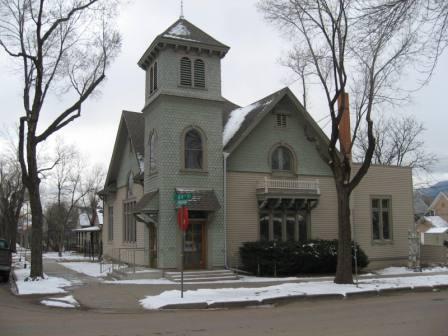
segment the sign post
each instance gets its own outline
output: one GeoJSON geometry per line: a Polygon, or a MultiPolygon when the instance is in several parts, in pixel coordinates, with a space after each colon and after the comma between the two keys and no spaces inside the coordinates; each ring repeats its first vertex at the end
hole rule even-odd
{"type": "Polygon", "coordinates": [[[178,224],[181,231],[182,240],[181,245],[181,298],[183,298],[184,286],[184,271],[185,253],[184,249],[185,245],[185,235],[189,225],[189,220],[188,209],[186,206],[188,202],[192,197],[192,194],[176,194],[175,192],[174,197],[176,202],[176,206],[178,210],[177,217],[178,224]]]}

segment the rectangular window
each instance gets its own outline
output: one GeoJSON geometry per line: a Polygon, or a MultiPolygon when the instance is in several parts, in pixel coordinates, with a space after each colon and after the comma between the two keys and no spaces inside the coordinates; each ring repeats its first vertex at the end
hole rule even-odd
{"type": "Polygon", "coordinates": [[[135,201],[130,201],[132,202],[128,202],[124,203],[124,209],[123,213],[124,217],[123,234],[123,240],[126,242],[136,242],[136,222],[135,218],[133,214],[133,210],[136,203],[135,201]]]}
{"type": "Polygon", "coordinates": [[[260,215],[260,241],[268,241],[269,239],[269,213],[267,212],[261,212],[260,215]]]}
{"type": "Polygon", "coordinates": [[[391,202],[390,198],[374,198],[371,200],[372,220],[372,237],[374,241],[392,240],[391,233],[391,208],[390,206],[391,202]]]}
{"type": "Polygon", "coordinates": [[[306,221],[306,213],[289,209],[264,209],[260,211],[259,218],[259,223],[260,241],[304,241],[308,239],[308,233],[306,221]]]}
{"type": "Polygon", "coordinates": [[[108,239],[109,241],[113,241],[114,234],[113,227],[114,223],[113,225],[113,206],[109,206],[108,209],[108,239]]]}
{"type": "Polygon", "coordinates": [[[278,241],[282,241],[282,222],[283,216],[281,212],[275,212],[272,219],[273,223],[273,240],[278,241]]]}
{"type": "Polygon", "coordinates": [[[286,221],[286,241],[295,241],[296,239],[297,224],[296,217],[294,213],[289,213],[291,214],[287,214],[286,221]]]}

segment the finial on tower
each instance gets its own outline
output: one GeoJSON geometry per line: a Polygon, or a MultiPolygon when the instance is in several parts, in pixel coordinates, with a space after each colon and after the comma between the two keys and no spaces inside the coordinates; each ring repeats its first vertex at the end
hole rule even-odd
{"type": "Polygon", "coordinates": [[[184,19],[184,9],[183,0],[181,0],[181,10],[180,19],[184,19]]]}

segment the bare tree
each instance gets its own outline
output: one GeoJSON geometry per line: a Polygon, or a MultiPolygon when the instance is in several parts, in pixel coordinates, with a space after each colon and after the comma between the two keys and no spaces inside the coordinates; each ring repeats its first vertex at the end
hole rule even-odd
{"type": "Polygon", "coordinates": [[[14,161],[9,158],[2,157],[0,160],[0,236],[8,240],[11,244],[12,249],[15,251],[16,247],[18,224],[20,217],[21,211],[24,201],[24,187],[21,180],[20,168],[16,158],[14,161]]]}
{"type": "Polygon", "coordinates": [[[409,65],[414,59],[421,47],[417,40],[417,27],[403,17],[390,12],[379,21],[372,17],[366,7],[366,2],[371,6],[384,1],[342,0],[333,1],[319,0],[260,0],[259,7],[267,19],[280,27],[294,40],[296,50],[300,50],[300,54],[311,55],[314,76],[321,85],[328,107],[328,111],[331,121],[331,134],[326,147],[322,152],[322,145],[317,147],[333,172],[337,194],[338,214],[338,261],[335,283],[353,283],[352,266],[350,204],[350,196],[367,172],[374,154],[375,144],[372,115],[377,110],[385,103],[392,103],[405,97],[396,95],[401,92],[397,84],[405,65],[409,65]],[[365,155],[357,169],[352,169],[351,154],[353,144],[362,126],[366,131],[366,148],[365,155]],[[355,119],[351,141],[340,131],[346,121],[349,104],[347,93],[351,89],[353,93],[351,106],[355,112],[355,119]]]}
{"type": "Polygon", "coordinates": [[[422,47],[420,51],[423,56],[419,61],[419,66],[426,66],[426,72],[429,76],[427,78],[431,76],[439,58],[448,44],[448,2],[443,0],[378,0],[372,1],[364,0],[363,5],[367,15],[374,21],[381,22],[387,17],[394,16],[413,23],[419,30],[419,37],[422,47]]]}
{"type": "Polygon", "coordinates": [[[50,175],[48,182],[49,187],[55,190],[55,201],[49,205],[46,217],[49,227],[52,231],[51,237],[56,248],[60,255],[65,248],[65,242],[67,237],[76,224],[74,220],[77,214],[76,210],[80,202],[89,193],[89,188],[83,185],[83,175],[86,170],[86,165],[83,161],[77,149],[72,145],[65,145],[62,140],[58,139],[53,156],[53,161],[57,163],[50,175]]]}
{"type": "Polygon", "coordinates": [[[113,22],[116,12],[117,0],[0,0],[0,46],[13,60],[17,60],[23,74],[23,95],[24,115],[20,118],[19,133],[19,157],[23,183],[28,189],[32,214],[32,245],[30,277],[34,279],[43,275],[42,258],[42,234],[43,218],[39,187],[40,183],[39,170],[36,153],[38,145],[44,142],[49,136],[58,131],[81,115],[82,106],[105,78],[105,72],[120,48],[120,37],[113,22]],[[46,99],[52,90],[60,95],[67,94],[67,106],[57,113],[55,119],[47,125],[39,124],[42,113],[46,111],[46,99]]]}
{"type": "MultiPolygon", "coordinates": [[[[382,116],[375,121],[374,133],[376,140],[376,145],[372,161],[375,164],[401,166],[405,166],[428,171],[437,161],[436,155],[426,151],[422,137],[425,130],[424,125],[411,116],[402,116],[389,118],[382,116]]],[[[366,139],[365,130],[361,129],[359,133],[354,154],[355,159],[364,157],[368,146],[366,139]]]]}
{"type": "Polygon", "coordinates": [[[99,166],[95,166],[89,171],[88,171],[83,189],[84,193],[83,200],[84,207],[88,210],[87,215],[91,226],[95,225],[98,219],[98,212],[101,208],[101,200],[99,197],[98,192],[103,188],[104,184],[105,174],[103,168],[99,166]]]}
{"type": "Polygon", "coordinates": [[[313,70],[313,60],[312,55],[308,54],[302,49],[298,48],[294,48],[288,55],[281,63],[285,66],[292,70],[299,78],[302,89],[302,103],[305,109],[307,109],[308,88],[308,84],[307,79],[314,75],[313,70]]]}

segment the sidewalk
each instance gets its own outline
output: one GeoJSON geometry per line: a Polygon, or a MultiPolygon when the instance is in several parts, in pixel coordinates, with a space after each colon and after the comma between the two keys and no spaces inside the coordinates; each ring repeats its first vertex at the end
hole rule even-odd
{"type": "Polygon", "coordinates": [[[335,285],[332,277],[324,277],[275,279],[271,278],[264,282],[259,278],[248,278],[242,281],[229,281],[188,284],[184,285],[184,298],[180,300],[180,283],[163,284],[156,281],[152,284],[142,284],[108,281],[77,272],[61,265],[53,260],[44,259],[44,266],[45,272],[48,276],[62,278],[71,282],[71,286],[65,288],[76,300],[83,309],[90,309],[112,311],[141,311],[145,309],[189,309],[226,308],[273,304],[278,304],[298,300],[331,299],[349,299],[355,297],[370,295],[374,296],[409,291],[430,291],[448,288],[448,271],[429,273],[425,273],[374,275],[366,275],[359,278],[361,286],[349,285],[335,285]]]}

